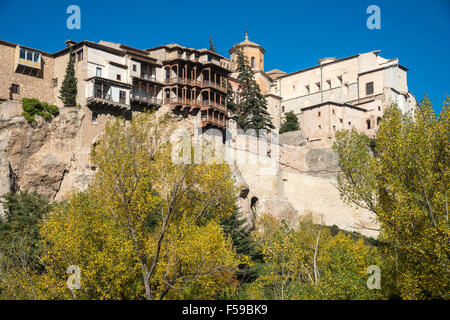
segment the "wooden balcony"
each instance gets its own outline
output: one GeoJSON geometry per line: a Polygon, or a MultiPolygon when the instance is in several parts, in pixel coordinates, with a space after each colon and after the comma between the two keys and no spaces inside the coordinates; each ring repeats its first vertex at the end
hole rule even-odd
{"type": "Polygon", "coordinates": [[[146,104],[150,105],[154,105],[161,106],[162,104],[162,99],[158,99],[157,97],[146,95],[141,95],[133,93],[131,95],[131,100],[137,102],[146,104]]]}
{"type": "Polygon", "coordinates": [[[126,99],[124,98],[119,98],[118,100],[114,100],[111,95],[112,94],[95,91],[94,91],[92,96],[86,98],[86,101],[87,105],[92,106],[104,106],[116,108],[120,110],[122,109],[126,110],[130,109],[130,106],[126,104],[126,99]]]}
{"type": "Polygon", "coordinates": [[[216,127],[221,128],[221,129],[226,127],[227,123],[226,119],[224,114],[222,114],[222,119],[220,119],[219,115],[216,115],[204,114],[201,116],[202,122],[202,127],[216,127]]]}
{"type": "Polygon", "coordinates": [[[203,83],[203,87],[205,88],[209,87],[214,88],[225,93],[227,92],[227,87],[224,85],[207,80],[204,80],[203,83]]]}

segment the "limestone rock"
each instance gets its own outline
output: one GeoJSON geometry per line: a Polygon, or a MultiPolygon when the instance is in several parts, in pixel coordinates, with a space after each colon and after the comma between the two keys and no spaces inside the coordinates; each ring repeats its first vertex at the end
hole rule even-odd
{"type": "Polygon", "coordinates": [[[292,131],[283,133],[279,135],[279,140],[280,144],[286,145],[301,146],[305,146],[307,142],[306,138],[303,133],[301,129],[296,131],[292,131]]]}

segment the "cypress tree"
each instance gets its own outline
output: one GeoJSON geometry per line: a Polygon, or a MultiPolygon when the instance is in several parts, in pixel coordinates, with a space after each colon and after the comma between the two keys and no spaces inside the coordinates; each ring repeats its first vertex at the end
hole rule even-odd
{"type": "Polygon", "coordinates": [[[298,119],[298,117],[291,111],[285,114],[286,119],[284,123],[281,126],[279,132],[281,134],[286,132],[299,130],[298,119]]]}
{"type": "Polygon", "coordinates": [[[235,105],[234,110],[230,110],[233,114],[232,118],[237,122],[238,126],[244,130],[250,129],[254,129],[258,132],[261,129],[274,129],[271,116],[267,110],[267,102],[254,78],[254,73],[242,49],[243,48],[237,48],[237,68],[239,84],[239,102],[235,105]]]}
{"type": "Polygon", "coordinates": [[[74,62],[73,57],[72,48],[70,48],[69,56],[69,60],[67,65],[66,72],[60,91],[60,97],[59,97],[62,101],[65,107],[76,107],[77,85],[77,78],[75,77],[74,62]]]}

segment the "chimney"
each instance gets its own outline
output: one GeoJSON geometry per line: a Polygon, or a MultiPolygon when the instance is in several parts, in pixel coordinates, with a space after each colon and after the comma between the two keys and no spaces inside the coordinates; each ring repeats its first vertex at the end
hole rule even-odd
{"type": "Polygon", "coordinates": [[[318,64],[320,65],[332,62],[338,60],[336,57],[326,57],[324,58],[323,58],[319,60],[318,59],[318,64]]]}
{"type": "Polygon", "coordinates": [[[66,47],[70,47],[77,43],[78,42],[76,42],[72,40],[67,40],[65,41],[66,47]]]}

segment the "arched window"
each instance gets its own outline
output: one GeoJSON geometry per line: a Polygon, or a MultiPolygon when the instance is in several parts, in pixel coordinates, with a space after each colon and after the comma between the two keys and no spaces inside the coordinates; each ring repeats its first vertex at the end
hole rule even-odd
{"type": "Polygon", "coordinates": [[[255,66],[255,57],[251,57],[251,67],[254,68],[255,66]]]}

